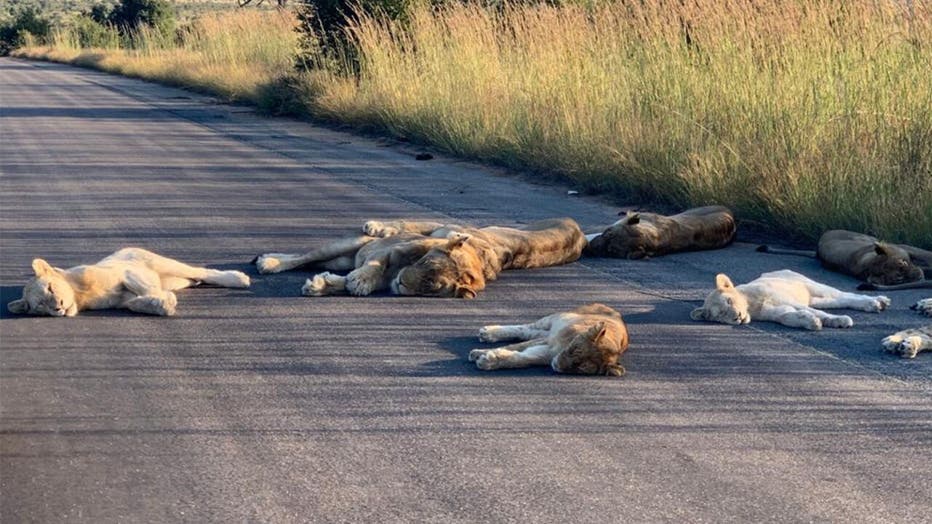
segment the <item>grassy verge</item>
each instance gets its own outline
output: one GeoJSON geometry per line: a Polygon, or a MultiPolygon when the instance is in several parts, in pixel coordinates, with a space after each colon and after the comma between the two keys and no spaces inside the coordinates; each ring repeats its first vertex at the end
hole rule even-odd
{"type": "Polygon", "coordinates": [[[274,82],[291,65],[286,51],[294,48],[283,23],[258,30],[258,21],[243,24],[236,49],[251,49],[240,38],[271,49],[250,57],[205,58],[230,29],[220,23],[211,35],[171,48],[99,51],[25,48],[19,55],[82,63],[117,72],[210,89],[237,99],[256,100],[270,93],[266,85],[288,86],[288,97],[315,116],[379,129],[430,143],[459,155],[562,174],[591,188],[615,191],[632,198],[681,206],[720,203],[731,206],[742,218],[769,222],[813,237],[828,228],[845,228],[932,247],[932,84],[932,10],[926,1],[903,2],[770,0],[762,2],[703,0],[654,2],[617,2],[594,7],[515,6],[496,11],[470,4],[415,9],[405,24],[363,15],[351,29],[360,60],[353,68],[335,63],[288,83],[274,82]]]}

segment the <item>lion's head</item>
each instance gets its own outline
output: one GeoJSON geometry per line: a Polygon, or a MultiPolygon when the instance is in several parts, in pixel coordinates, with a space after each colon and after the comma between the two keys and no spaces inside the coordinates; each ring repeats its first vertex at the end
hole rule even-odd
{"type": "Polygon", "coordinates": [[[609,227],[601,234],[590,241],[586,249],[587,253],[597,256],[603,256],[619,258],[640,259],[648,255],[650,246],[656,244],[656,239],[651,237],[656,234],[656,229],[640,227],[641,219],[640,213],[628,212],[625,217],[609,227]]]}
{"type": "Polygon", "coordinates": [[[751,319],[748,302],[745,296],[736,289],[729,277],[719,273],[716,277],[716,288],[706,299],[703,306],[692,311],[690,316],[694,320],[703,320],[736,325],[749,323],[751,319]]]}
{"type": "Polygon", "coordinates": [[[869,262],[865,279],[868,283],[876,285],[895,285],[919,281],[924,278],[924,271],[912,261],[910,255],[904,250],[896,246],[880,242],[875,242],[873,256],[869,262]]]}
{"type": "Polygon", "coordinates": [[[617,362],[624,348],[620,347],[607,334],[607,327],[605,322],[599,322],[588,329],[578,334],[572,339],[567,347],[552,359],[551,366],[555,372],[569,374],[620,376],[624,375],[626,369],[617,362]]]}
{"type": "Polygon", "coordinates": [[[24,286],[23,298],[10,302],[8,306],[9,312],[22,314],[47,315],[57,317],[76,315],[78,311],[74,291],[66,279],[43,259],[34,259],[31,265],[36,276],[24,286]]]}
{"type": "Polygon", "coordinates": [[[397,294],[464,298],[471,299],[476,297],[478,292],[484,289],[486,281],[480,256],[476,249],[467,243],[470,236],[458,233],[450,234],[447,244],[433,248],[413,264],[401,269],[391,284],[393,292],[397,294]]]}

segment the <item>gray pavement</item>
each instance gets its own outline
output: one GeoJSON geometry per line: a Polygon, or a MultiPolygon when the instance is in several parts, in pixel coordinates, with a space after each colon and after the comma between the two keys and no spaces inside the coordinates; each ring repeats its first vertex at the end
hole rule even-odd
{"type": "Polygon", "coordinates": [[[787,267],[846,289],[855,281],[823,270],[812,260],[757,254],[749,242],[721,251],[677,255],[648,261],[586,260],[563,267],[505,273],[474,301],[388,297],[311,299],[297,296],[304,271],[259,277],[247,262],[259,252],[299,250],[355,230],[366,219],[405,216],[515,225],[550,216],[573,216],[585,227],[612,222],[617,205],[594,197],[568,197],[564,186],[533,184],[530,178],[443,157],[416,162],[417,146],[347,134],[285,119],[268,119],[190,92],[63,66],[2,59],[0,65],[0,289],[3,304],[17,297],[36,255],[62,267],[95,261],[121,246],[136,245],[187,261],[249,271],[255,282],[250,290],[194,289],[179,293],[179,317],[164,319],[113,312],[90,312],[73,319],[14,317],[3,311],[0,321],[0,522],[664,522],[929,522],[932,507],[932,354],[908,362],[879,352],[880,337],[924,321],[905,308],[923,292],[893,292],[894,309],[878,315],[853,312],[854,329],[801,332],[769,324],[736,327],[691,322],[687,315],[708,291],[717,271],[744,282],[763,271],[787,267]],[[482,324],[524,321],[592,300],[606,302],[624,313],[632,339],[623,379],[554,376],[547,368],[483,373],[464,360],[482,324]]]}

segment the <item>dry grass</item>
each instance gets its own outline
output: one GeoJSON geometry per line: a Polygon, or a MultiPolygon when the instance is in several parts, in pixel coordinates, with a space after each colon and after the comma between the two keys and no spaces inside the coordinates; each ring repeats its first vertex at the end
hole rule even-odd
{"type": "Polygon", "coordinates": [[[265,85],[285,85],[313,115],[353,124],[375,126],[470,157],[563,174],[593,188],[617,191],[631,199],[683,206],[713,203],[731,205],[743,218],[768,221],[814,237],[827,228],[845,228],[932,247],[932,88],[928,79],[932,64],[932,9],[927,1],[819,0],[658,0],[617,2],[594,6],[512,6],[499,11],[456,3],[442,9],[416,8],[406,25],[365,16],[351,29],[361,57],[357,68],[335,65],[305,74],[302,82],[273,83],[290,69],[295,44],[291,18],[270,13],[240,12],[200,19],[201,30],[188,32],[179,48],[143,36],[133,50],[75,50],[61,39],[50,49],[25,49],[21,55],[85,63],[111,71],[208,89],[236,99],[256,100],[265,85]]]}
{"type": "Polygon", "coordinates": [[[262,88],[292,69],[297,46],[296,21],[289,12],[243,10],[235,12],[209,14],[200,17],[181,32],[179,42],[167,41],[156,32],[143,28],[133,36],[129,46],[98,49],[80,49],[74,35],[66,29],[56,30],[51,46],[28,47],[13,52],[15,56],[78,64],[119,74],[149,79],[211,92],[230,100],[257,102],[262,88]]]}

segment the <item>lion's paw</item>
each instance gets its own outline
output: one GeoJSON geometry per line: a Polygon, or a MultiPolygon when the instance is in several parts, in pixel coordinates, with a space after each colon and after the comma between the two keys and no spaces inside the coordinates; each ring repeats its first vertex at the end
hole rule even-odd
{"type": "Polygon", "coordinates": [[[325,277],[326,277],[327,273],[322,273],[316,275],[312,278],[306,280],[305,284],[301,288],[302,295],[307,296],[314,296],[314,297],[326,295],[326,291],[328,287],[328,284],[325,277]]]}
{"type": "Polygon", "coordinates": [[[177,302],[177,296],[172,291],[167,291],[161,300],[161,306],[162,314],[166,316],[173,316],[176,314],[177,302]]]}
{"type": "Polygon", "coordinates": [[[812,330],[814,331],[823,329],[823,324],[821,320],[817,317],[813,316],[806,316],[802,318],[801,327],[808,330],[812,330]]]}
{"type": "Polygon", "coordinates": [[[498,356],[495,351],[487,351],[478,357],[476,361],[477,368],[488,371],[496,369],[499,367],[500,363],[498,356]]]}
{"type": "Polygon", "coordinates": [[[247,288],[251,285],[251,281],[248,275],[240,271],[231,270],[227,272],[232,280],[232,285],[229,287],[242,288],[247,288]]]}
{"type": "Polygon", "coordinates": [[[383,222],[372,220],[365,223],[363,227],[363,233],[366,235],[376,237],[386,237],[398,234],[399,232],[397,228],[386,226],[383,222]]]}
{"type": "Polygon", "coordinates": [[[880,312],[885,310],[891,305],[892,301],[888,297],[884,296],[877,296],[872,299],[867,308],[866,311],[871,312],[880,312]]]}
{"type": "Polygon", "coordinates": [[[280,272],[282,270],[281,265],[281,261],[275,256],[271,254],[265,254],[259,256],[256,261],[256,266],[259,272],[263,274],[267,274],[280,272]]]}
{"type": "Polygon", "coordinates": [[[481,356],[487,353],[492,350],[484,349],[474,349],[470,351],[468,357],[468,361],[473,362],[477,361],[481,356]]]}
{"type": "Polygon", "coordinates": [[[911,309],[918,311],[921,314],[927,316],[932,316],[932,298],[928,298],[920,300],[915,304],[911,306],[911,309]]]}
{"type": "Polygon", "coordinates": [[[853,327],[854,323],[852,318],[846,315],[842,315],[838,316],[834,316],[827,319],[823,319],[822,323],[825,327],[838,328],[848,328],[853,327]]]}
{"type": "Polygon", "coordinates": [[[485,326],[480,328],[478,334],[478,338],[480,342],[495,342],[499,340],[495,334],[495,331],[500,327],[491,325],[489,326],[485,326]]]}

